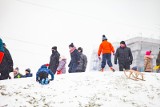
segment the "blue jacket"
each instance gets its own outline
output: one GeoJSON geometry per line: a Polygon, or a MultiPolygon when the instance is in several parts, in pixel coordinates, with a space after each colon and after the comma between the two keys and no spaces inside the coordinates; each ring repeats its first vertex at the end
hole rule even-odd
{"type": "Polygon", "coordinates": [[[48,70],[47,66],[43,65],[41,67],[36,74],[36,80],[38,80],[39,74],[39,73],[43,72],[47,72],[46,73],[51,75],[51,80],[54,80],[54,76],[53,72],[49,69],[48,70]]]}

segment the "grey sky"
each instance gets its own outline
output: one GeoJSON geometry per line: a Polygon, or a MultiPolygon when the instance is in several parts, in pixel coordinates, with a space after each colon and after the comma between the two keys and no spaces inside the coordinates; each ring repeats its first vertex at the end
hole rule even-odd
{"type": "Polygon", "coordinates": [[[84,52],[89,58],[93,49],[98,47],[101,41],[102,34],[105,34],[110,42],[118,42],[132,37],[139,36],[149,37],[156,38],[160,38],[160,0],[0,0],[0,36],[6,43],[11,52],[13,58],[16,66],[22,67],[22,70],[28,67],[36,66],[37,68],[41,64],[49,62],[49,57],[51,53],[51,46],[57,45],[59,50],[61,54],[69,58],[69,51],[68,46],[72,41],[76,47],[81,46],[84,48],[84,52]]]}

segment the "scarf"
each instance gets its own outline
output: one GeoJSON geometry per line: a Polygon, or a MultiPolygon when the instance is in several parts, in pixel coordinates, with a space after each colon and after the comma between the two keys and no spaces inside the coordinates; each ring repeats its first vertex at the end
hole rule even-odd
{"type": "Polygon", "coordinates": [[[73,47],[70,51],[71,54],[76,48],[77,47],[73,47]]]}

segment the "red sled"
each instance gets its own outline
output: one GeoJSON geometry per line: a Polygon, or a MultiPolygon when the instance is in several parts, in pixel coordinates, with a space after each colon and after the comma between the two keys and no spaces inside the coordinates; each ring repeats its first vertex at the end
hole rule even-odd
{"type": "Polygon", "coordinates": [[[0,52],[0,65],[2,61],[3,60],[4,54],[3,52],[0,52]]]}

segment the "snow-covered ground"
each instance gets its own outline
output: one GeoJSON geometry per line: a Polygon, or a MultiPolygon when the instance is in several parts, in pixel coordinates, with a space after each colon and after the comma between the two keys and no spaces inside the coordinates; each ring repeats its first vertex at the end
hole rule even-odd
{"type": "Polygon", "coordinates": [[[80,73],[61,75],[56,75],[55,80],[48,85],[43,86],[35,82],[35,78],[16,79],[12,80],[8,80],[0,81],[0,107],[33,107],[31,106],[38,107],[160,107],[160,74],[150,73],[145,74],[145,81],[135,81],[126,78],[123,72],[117,72],[113,73],[108,71],[109,72],[94,72],[80,73]]]}

